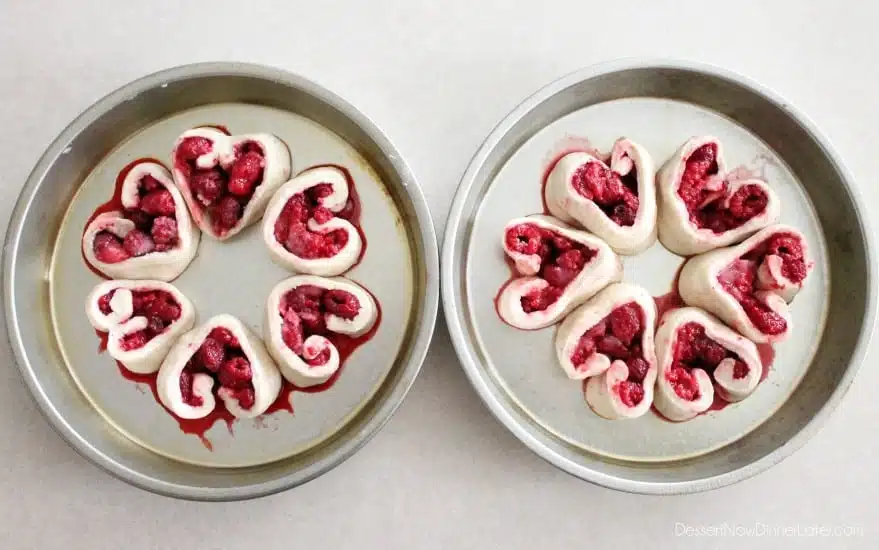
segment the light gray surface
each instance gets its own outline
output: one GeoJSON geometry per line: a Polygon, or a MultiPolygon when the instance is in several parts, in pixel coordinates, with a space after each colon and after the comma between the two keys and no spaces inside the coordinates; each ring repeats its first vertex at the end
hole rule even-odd
{"type": "MultiPolygon", "coordinates": [[[[0,174],[0,221],[6,219],[23,180],[47,144],[74,116],[109,90],[149,72],[187,62],[214,60],[255,61],[301,73],[341,94],[372,117],[399,147],[424,187],[440,231],[458,178],[481,140],[504,114],[539,86],[582,65],[628,55],[671,55],[719,64],[764,82],[809,114],[837,146],[870,206],[879,206],[870,145],[879,141],[879,111],[871,92],[879,83],[874,9],[854,0],[832,6],[819,2],[747,0],[730,3],[682,2],[673,9],[662,9],[659,2],[518,2],[449,0],[418,6],[419,2],[264,2],[265,7],[247,7],[241,2],[188,3],[182,10],[170,0],[110,7],[98,3],[7,0],[0,5],[0,118],[5,165],[0,174]]],[[[421,376],[398,414],[360,453],[334,471],[294,491],[252,502],[213,505],[173,501],[139,491],[102,473],[70,450],[39,415],[11,365],[0,370],[0,489],[0,548],[290,548],[321,545],[330,548],[548,548],[614,544],[658,548],[698,547],[707,548],[874,548],[879,537],[872,500],[879,488],[879,440],[875,434],[876,352],[872,350],[845,400],[820,433],[801,450],[770,471],[730,488],[686,497],[638,497],[583,484],[540,460],[503,429],[479,402],[458,365],[442,327],[421,376]],[[676,523],[690,527],[801,528],[800,537],[675,537],[676,523]],[[814,526],[858,526],[864,535],[847,539],[806,536],[814,526]]],[[[2,342],[4,363],[12,362],[2,342]]]]}

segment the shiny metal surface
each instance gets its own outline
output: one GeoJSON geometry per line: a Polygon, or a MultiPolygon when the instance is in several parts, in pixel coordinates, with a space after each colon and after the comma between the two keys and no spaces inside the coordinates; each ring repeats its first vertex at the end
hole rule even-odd
{"type": "MultiPolygon", "coordinates": [[[[4,251],[4,298],[10,338],[22,375],[45,415],[64,438],[82,454],[111,473],[141,488],[176,497],[206,500],[233,500],[265,495],[301,484],[331,469],[350,456],[382,427],[406,395],[422,364],[434,329],[439,292],[437,243],[429,212],[415,179],[395,148],[373,122],[339,97],[305,79],[268,67],[234,63],[211,63],[178,67],[141,78],[106,96],[74,121],[49,147],[26,182],[11,219],[4,251]],[[363,206],[362,225],[369,243],[363,262],[347,274],[371,290],[383,307],[383,321],[375,337],[350,357],[340,378],[330,390],[316,394],[294,393],[295,415],[280,412],[257,421],[236,421],[233,434],[220,421],[208,433],[214,451],[208,451],[196,437],[181,433],[176,423],[154,400],[149,390],[122,378],[111,358],[96,353],[97,341],[82,311],[87,290],[99,280],[84,264],[77,249],[82,228],[91,211],[110,197],[117,171],[133,159],[146,156],[169,159],[174,136],[198,124],[224,124],[234,133],[269,131],[286,140],[294,154],[294,172],[318,163],[339,163],[351,169],[363,206]]],[[[235,315],[260,333],[266,299],[272,286],[290,274],[271,263],[257,224],[225,244],[204,237],[197,258],[175,283],[195,304],[199,322],[221,311],[235,315]]]]}
{"type": "MultiPolygon", "coordinates": [[[[608,487],[632,492],[662,494],[699,491],[726,485],[754,475],[788,456],[811,436],[844,395],[863,356],[874,325],[876,292],[875,263],[871,234],[850,177],[827,142],[810,121],[770,91],[742,77],[717,68],[676,62],[627,60],[584,69],[552,83],[523,102],[496,127],[473,158],[461,182],[448,219],[442,258],[443,303],[453,343],[471,382],[497,418],[536,453],[571,474],[608,487]],[[679,425],[648,415],[633,421],[610,422],[599,419],[584,404],[580,386],[566,379],[552,357],[553,328],[526,334],[505,325],[497,318],[491,298],[510,274],[497,244],[503,225],[511,218],[540,211],[540,179],[550,158],[568,144],[586,138],[605,151],[620,134],[644,144],[660,165],[686,138],[703,133],[718,135],[726,147],[728,164],[762,172],[782,198],[782,220],[805,231],[817,254],[817,266],[804,290],[794,301],[795,335],[776,349],[776,357],[768,378],[748,400],[679,425]]],[[[666,293],[682,260],[657,244],[642,255],[624,259],[624,280],[644,285],[655,296],[666,293]]]]}

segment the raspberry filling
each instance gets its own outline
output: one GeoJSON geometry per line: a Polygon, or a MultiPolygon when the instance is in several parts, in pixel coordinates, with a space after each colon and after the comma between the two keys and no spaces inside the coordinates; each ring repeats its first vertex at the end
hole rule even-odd
{"type": "Polygon", "coordinates": [[[172,249],[178,243],[178,232],[174,199],[169,190],[151,175],[147,174],[138,183],[138,203],[136,207],[122,211],[123,217],[133,222],[136,226],[122,239],[108,231],[98,231],[93,243],[93,250],[97,259],[104,263],[118,263],[133,257],[138,257],[153,252],[164,252],[172,249]]]}
{"type": "Polygon", "coordinates": [[[323,233],[312,232],[307,226],[308,220],[313,219],[320,225],[336,217],[352,221],[355,211],[354,199],[350,198],[342,211],[335,213],[322,205],[322,199],[332,194],[333,189],[330,183],[321,183],[291,197],[287,202],[275,223],[274,230],[275,238],[285,249],[303,259],[329,258],[334,256],[348,243],[348,233],[341,229],[323,233]]]}
{"type": "Polygon", "coordinates": [[[680,398],[690,401],[696,400],[701,396],[696,379],[692,373],[692,369],[701,369],[711,375],[719,364],[727,358],[732,358],[735,362],[733,373],[734,379],[743,379],[749,372],[749,368],[738,355],[732,352],[707,336],[703,326],[693,321],[680,327],[677,332],[673,354],[672,364],[666,374],[666,378],[680,398]]]}
{"type": "MultiPolygon", "coordinates": [[[[123,351],[131,351],[142,347],[165,330],[181,316],[181,307],[172,294],[161,290],[132,290],[133,302],[133,312],[132,317],[145,317],[149,323],[146,328],[122,337],[120,346],[123,351]]],[[[112,311],[110,302],[117,289],[114,289],[99,298],[99,309],[105,315],[109,315],[112,311]]]]}
{"type": "Polygon", "coordinates": [[[561,296],[565,289],[577,276],[598,252],[552,231],[541,228],[534,224],[519,224],[508,229],[505,236],[505,241],[508,248],[517,253],[531,255],[540,255],[541,265],[538,275],[550,285],[542,289],[531,292],[521,298],[522,309],[527,313],[545,310],[561,296]]]}
{"type": "Polygon", "coordinates": [[[643,311],[637,303],[630,302],[616,308],[607,316],[583,334],[571,355],[571,361],[579,369],[593,353],[602,353],[612,361],[621,360],[628,366],[629,371],[628,378],[618,384],[616,388],[621,400],[626,406],[633,407],[639,404],[644,398],[643,382],[649,369],[649,363],[643,358],[642,347],[642,339],[644,330],[643,311]]]}
{"type": "Polygon", "coordinates": [[[766,290],[758,287],[758,269],[768,255],[778,256],[782,260],[781,269],[782,275],[794,284],[799,284],[806,278],[807,270],[802,244],[797,236],[787,233],[779,233],[771,236],[750,251],[731,263],[719,273],[718,280],[723,288],[740,303],[747,316],[760,331],[769,335],[781,334],[788,328],[784,318],[769,308],[761,298],[756,295],[759,290],[766,290]]]}
{"type": "Polygon", "coordinates": [[[250,363],[241,348],[239,341],[227,328],[217,327],[212,330],[196,352],[185,365],[180,377],[180,389],[183,401],[190,406],[196,407],[203,405],[203,398],[193,393],[193,379],[195,374],[206,373],[212,376],[218,383],[213,387],[229,389],[241,408],[250,409],[255,401],[255,391],[252,382],[252,372],[250,363]]]}
{"type": "Polygon", "coordinates": [[[769,199],[765,191],[759,185],[749,184],[741,186],[730,194],[730,184],[718,175],[719,169],[717,161],[718,146],[712,142],[696,149],[685,162],[685,167],[678,190],[678,194],[685,204],[689,214],[690,221],[701,229],[709,229],[715,233],[721,233],[739,227],[765,211],[769,199]],[[728,198],[728,205],[724,204],[728,198]]]}
{"type": "Polygon", "coordinates": [[[210,153],[213,147],[212,140],[202,137],[188,137],[183,140],[177,149],[175,159],[175,166],[188,179],[190,187],[198,205],[209,213],[214,232],[219,235],[223,235],[236,225],[242,217],[244,210],[251,199],[256,189],[262,182],[265,165],[265,155],[261,146],[255,142],[246,142],[235,145],[233,164],[225,168],[219,165],[206,169],[196,167],[196,159],[202,155],[210,153]]]}
{"type": "Polygon", "coordinates": [[[572,185],[579,194],[592,201],[613,221],[623,227],[630,226],[634,224],[639,206],[639,201],[637,189],[637,173],[634,166],[628,174],[621,176],[598,162],[590,162],[579,167],[574,173],[572,179],[572,185]]]}
{"type": "Polygon", "coordinates": [[[286,345],[296,354],[302,356],[309,365],[315,367],[326,364],[330,357],[330,349],[325,347],[316,354],[307,353],[305,342],[310,335],[319,335],[330,338],[334,333],[327,328],[326,315],[333,315],[346,320],[353,320],[360,311],[361,306],[357,297],[346,291],[335,289],[327,289],[313,285],[301,285],[287,292],[281,299],[279,313],[282,318],[282,338],[286,345]]]}

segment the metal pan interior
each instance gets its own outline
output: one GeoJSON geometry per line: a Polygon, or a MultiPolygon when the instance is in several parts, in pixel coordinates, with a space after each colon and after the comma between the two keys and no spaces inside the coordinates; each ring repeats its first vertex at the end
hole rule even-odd
{"type": "MultiPolygon", "coordinates": [[[[576,475],[608,486],[639,492],[674,492],[698,490],[741,479],[783,458],[814,429],[816,418],[830,410],[849,384],[872,324],[874,283],[864,220],[846,174],[808,122],[755,86],[713,69],[676,64],[627,62],[612,66],[586,70],[556,82],[523,103],[496,128],[472,162],[463,179],[448,222],[443,265],[444,303],[454,343],[470,378],[493,412],[515,433],[541,455],[576,475]],[[621,135],[644,144],[660,165],[687,137],[714,134],[725,144],[727,163],[761,171],[782,198],[782,221],[802,230],[815,250],[817,265],[807,285],[791,305],[796,325],[791,339],[775,347],[775,358],[769,376],[749,399],[684,423],[670,423],[651,413],[633,421],[612,422],[601,419],[586,406],[580,384],[567,379],[555,362],[553,347],[554,329],[530,332],[517,331],[498,320],[492,298],[510,274],[499,245],[504,224],[512,218],[541,211],[540,185],[545,169],[555,153],[583,137],[604,151],[621,135]]],[[[624,258],[625,280],[642,285],[657,296],[668,292],[682,260],[657,244],[642,255],[624,258]]]]}
{"type": "MultiPolygon", "coordinates": [[[[434,325],[438,295],[436,242],[428,211],[414,179],[389,142],[370,121],[336,96],[302,79],[268,68],[247,65],[211,64],[183,67],[146,77],[105,98],[71,125],[51,147],[30,178],[12,220],[6,258],[6,292],[11,334],[25,377],[51,419],[80,451],[117,475],[148,489],[183,497],[224,499],[254,496],[298,484],[340,463],[376,432],[401,401],[420,368],[434,325]],[[362,225],[368,244],[363,261],[346,275],[372,291],[382,307],[382,322],[374,337],[350,356],[334,386],[322,393],[292,393],[294,415],[281,411],[256,420],[234,422],[230,430],[220,421],[206,433],[212,451],[197,437],[182,432],[175,421],[155,400],[149,388],[124,379],[108,354],[97,354],[98,341],[84,317],[84,297],[100,279],[83,264],[78,244],[89,213],[111,196],[116,175],[130,161],[147,156],[169,161],[174,138],[187,128],[206,124],[224,125],[234,134],[262,131],[277,134],[293,151],[294,173],[312,165],[331,163],[348,167],[355,182],[363,210],[362,225]]],[[[274,284],[291,275],[271,262],[256,224],[224,244],[203,235],[197,258],[174,283],[195,303],[198,323],[217,313],[232,313],[261,335],[266,297],[274,284]]]]}

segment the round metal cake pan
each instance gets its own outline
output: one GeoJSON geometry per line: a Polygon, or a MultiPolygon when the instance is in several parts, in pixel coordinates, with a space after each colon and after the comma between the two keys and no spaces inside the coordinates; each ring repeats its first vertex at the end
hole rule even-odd
{"type": "MultiPolygon", "coordinates": [[[[48,148],[29,177],[12,214],[5,243],[3,288],[9,339],[24,380],[50,423],[82,455],[112,474],[140,488],[175,497],[202,500],[236,500],[270,494],[304,483],[340,464],[380,430],[404,398],[422,365],[434,330],[439,297],[438,246],[428,208],[415,178],[395,147],[370,119],[337,95],[305,79],[274,68],[240,63],[208,63],[177,67],[141,78],[104,97],[71,123],[48,148]],[[382,305],[383,318],[375,336],[352,355],[334,385],[322,393],[294,393],[294,413],[279,412],[253,421],[237,421],[232,431],[219,422],[210,430],[211,448],[181,430],[145,387],[124,379],[107,353],[100,354],[83,307],[87,291],[100,280],[82,261],[77,243],[90,212],[112,195],[116,173],[135,158],[154,157],[168,161],[175,137],[188,128],[206,124],[225,125],[233,134],[264,131],[278,135],[293,151],[294,172],[321,163],[343,164],[352,173],[362,205],[361,223],[368,243],[363,261],[345,275],[367,287],[382,305]]],[[[273,285],[291,274],[271,262],[257,224],[225,243],[203,236],[197,258],[174,283],[194,302],[199,323],[218,313],[232,313],[261,335],[265,301],[273,285]]]]}
{"type": "MultiPolygon", "coordinates": [[[[867,219],[850,174],[814,124],[773,92],[748,79],[716,67],[666,60],[623,60],[583,69],[553,82],[521,103],[492,131],[467,167],[452,205],[444,239],[442,259],[443,305],[454,347],[472,384],[493,414],[534,452],[563,470],[596,484],[633,493],[674,494],[707,490],[740,481],[771,467],[803,445],[818,429],[845,394],[866,351],[873,329],[876,306],[875,255],[867,219]],[[793,301],[794,336],[775,348],[775,360],[767,378],[747,400],[682,423],[668,422],[651,413],[635,420],[607,421],[594,414],[585,403],[580,385],[567,379],[556,363],[553,348],[554,328],[521,332],[499,321],[492,300],[510,274],[499,244],[504,224],[513,218],[542,211],[539,183],[558,152],[587,143],[607,151],[615,138],[625,136],[646,145],[658,166],[686,139],[699,134],[716,134],[726,146],[728,165],[762,172],[782,198],[782,221],[803,230],[816,253],[816,269],[800,295],[793,301]]],[[[668,291],[683,260],[656,244],[641,255],[623,258],[625,280],[645,286],[654,296],[668,291]]]]}

